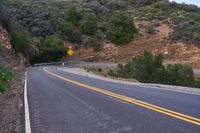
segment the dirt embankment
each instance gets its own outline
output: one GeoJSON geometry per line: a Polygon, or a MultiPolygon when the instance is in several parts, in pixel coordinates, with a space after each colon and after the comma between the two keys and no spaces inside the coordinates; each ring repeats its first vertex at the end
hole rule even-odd
{"type": "Polygon", "coordinates": [[[10,89],[3,94],[0,93],[0,132],[3,133],[16,133],[20,132],[20,123],[19,119],[20,115],[20,106],[21,108],[20,97],[22,96],[24,80],[25,62],[25,58],[21,55],[16,55],[13,50],[10,41],[9,36],[6,30],[4,29],[0,26],[0,45],[2,45],[2,50],[0,53],[0,64],[2,64],[8,67],[14,71],[15,72],[15,76],[12,82],[12,85],[10,89]]]}
{"type": "MultiPolygon", "coordinates": [[[[70,58],[73,60],[97,61],[107,62],[124,63],[128,61],[133,57],[140,54],[145,50],[149,50],[153,52],[153,53],[157,53],[158,52],[163,54],[165,58],[165,63],[180,63],[190,65],[194,67],[200,67],[200,47],[197,46],[193,44],[189,44],[177,42],[174,42],[168,39],[168,38],[172,32],[172,27],[169,22],[165,21],[161,22],[154,21],[148,22],[150,21],[137,21],[135,24],[138,29],[140,29],[139,35],[132,41],[128,44],[121,46],[117,46],[105,40],[103,44],[102,50],[96,53],[91,48],[87,49],[81,49],[77,51],[75,51],[75,54],[70,58]]],[[[69,59],[64,59],[67,60],[69,59]]]]}

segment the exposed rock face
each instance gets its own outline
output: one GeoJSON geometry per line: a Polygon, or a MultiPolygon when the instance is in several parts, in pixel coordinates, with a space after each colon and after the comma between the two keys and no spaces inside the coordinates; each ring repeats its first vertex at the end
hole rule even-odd
{"type": "Polygon", "coordinates": [[[8,32],[0,26],[0,41],[3,49],[2,50],[0,54],[0,63],[5,65],[13,69],[18,70],[23,69],[25,65],[26,60],[23,56],[19,54],[17,58],[16,55],[13,49],[10,41],[8,32]]]}
{"type": "Polygon", "coordinates": [[[9,39],[9,35],[8,35],[7,31],[0,26],[0,40],[2,47],[6,48],[7,49],[12,49],[12,46],[9,39]]]}

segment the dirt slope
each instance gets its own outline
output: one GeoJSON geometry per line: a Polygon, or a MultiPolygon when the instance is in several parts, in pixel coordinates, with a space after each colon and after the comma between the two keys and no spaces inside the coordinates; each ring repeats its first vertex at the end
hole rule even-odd
{"type": "Polygon", "coordinates": [[[0,133],[20,133],[20,123],[19,119],[20,115],[20,97],[22,96],[23,88],[24,77],[25,63],[25,59],[24,57],[20,55],[16,56],[14,52],[10,43],[9,35],[8,35],[7,31],[0,26],[0,41],[3,48],[3,49],[0,53],[0,64],[2,64],[8,67],[14,71],[15,72],[15,76],[12,82],[12,85],[10,89],[3,94],[0,93],[0,133]]]}

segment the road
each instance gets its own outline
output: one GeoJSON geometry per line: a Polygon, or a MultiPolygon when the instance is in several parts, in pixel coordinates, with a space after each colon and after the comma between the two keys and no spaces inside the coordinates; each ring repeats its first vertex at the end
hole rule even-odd
{"type": "Polygon", "coordinates": [[[164,90],[160,90],[152,88],[144,87],[137,85],[128,85],[104,81],[61,71],[56,67],[32,67],[27,70],[27,80],[28,102],[30,114],[30,124],[32,133],[200,133],[200,95],[187,94],[164,90]]]}

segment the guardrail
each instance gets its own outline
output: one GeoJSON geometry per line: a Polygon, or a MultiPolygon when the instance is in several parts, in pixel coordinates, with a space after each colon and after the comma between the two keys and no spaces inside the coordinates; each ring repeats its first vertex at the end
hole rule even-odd
{"type": "Polygon", "coordinates": [[[70,65],[77,65],[85,62],[83,61],[70,61],[66,62],[56,62],[42,63],[35,64],[32,66],[43,66],[56,65],[63,65],[61,66],[70,65]]]}

